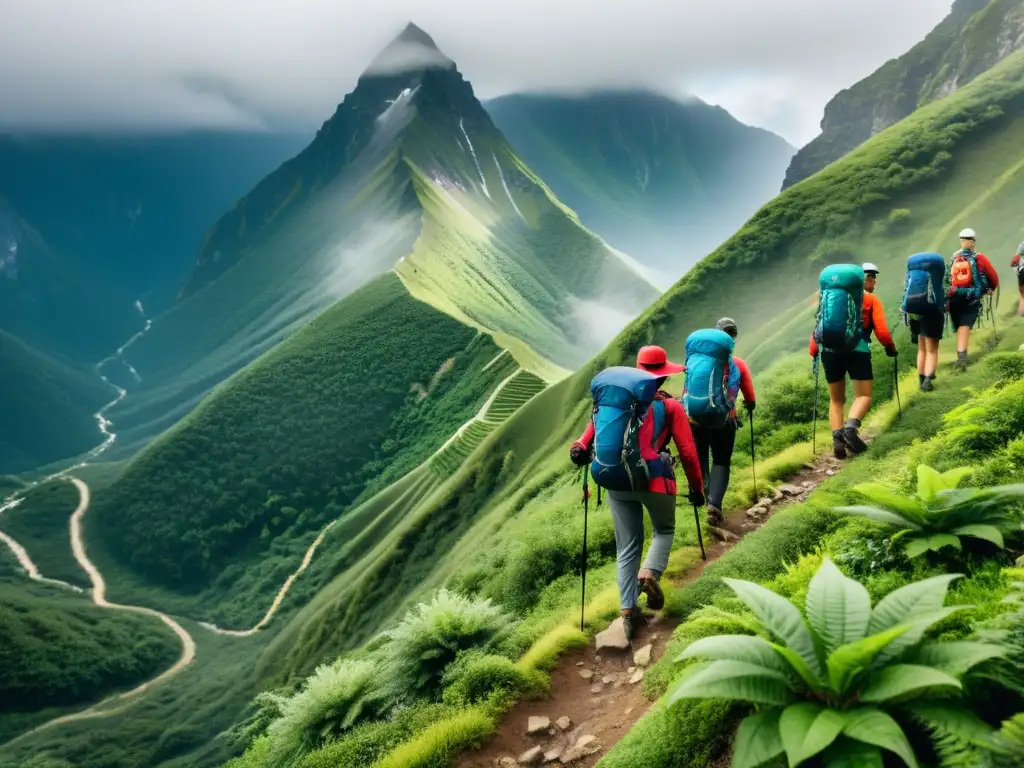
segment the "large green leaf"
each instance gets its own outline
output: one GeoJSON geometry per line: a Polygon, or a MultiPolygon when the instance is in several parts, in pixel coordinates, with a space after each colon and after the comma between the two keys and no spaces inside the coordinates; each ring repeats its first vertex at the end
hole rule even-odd
{"type": "Polygon", "coordinates": [[[861,505],[838,506],[833,510],[840,513],[867,517],[876,521],[914,530],[920,530],[920,526],[901,516],[887,510],[869,506],[861,505]]]}
{"type": "Polygon", "coordinates": [[[719,635],[700,639],[690,644],[675,660],[680,661],[692,658],[701,658],[713,660],[735,660],[759,665],[790,676],[794,672],[785,659],[776,652],[775,647],[764,638],[744,635],[719,635]]]}
{"type": "Polygon", "coordinates": [[[784,753],[779,726],[781,711],[776,708],[768,711],[751,715],[745,718],[740,724],[734,739],[731,768],[756,768],[784,753]]]}
{"type": "Polygon", "coordinates": [[[845,719],[840,712],[823,706],[815,702],[802,702],[788,706],[782,713],[779,722],[779,730],[790,768],[794,768],[804,761],[821,752],[834,742],[845,725],[845,719]]]}
{"type": "Polygon", "coordinates": [[[809,624],[822,643],[826,654],[830,654],[839,647],[863,639],[871,616],[871,604],[870,597],[865,587],[858,582],[845,576],[826,556],[809,585],[805,605],[805,611],[809,624]]]}
{"type": "Polygon", "coordinates": [[[891,628],[915,617],[933,612],[943,606],[950,583],[955,579],[963,578],[963,574],[944,574],[909,584],[888,594],[873,609],[868,628],[868,634],[875,634],[891,628]]]}
{"type": "Polygon", "coordinates": [[[790,649],[784,646],[777,644],[772,644],[772,647],[777,654],[787,662],[791,670],[795,672],[811,691],[818,692],[822,691],[825,686],[823,681],[807,664],[801,656],[790,649]]]}
{"type": "Polygon", "coordinates": [[[956,611],[975,608],[971,605],[958,605],[941,608],[931,613],[914,615],[908,622],[912,627],[895,640],[876,657],[873,666],[878,667],[897,657],[919,642],[928,628],[956,611]]]}
{"type": "Polygon", "coordinates": [[[786,676],[763,666],[732,660],[714,662],[681,679],[670,695],[668,702],[669,706],[683,698],[717,698],[743,701],[760,704],[781,705],[789,703],[793,698],[786,676]]]}
{"type": "Polygon", "coordinates": [[[871,483],[862,483],[853,486],[851,490],[866,497],[876,504],[910,522],[919,525],[923,524],[925,516],[925,508],[916,500],[894,492],[881,484],[871,483]]]}
{"type": "Polygon", "coordinates": [[[917,495],[923,502],[928,503],[934,501],[939,491],[948,490],[939,472],[933,468],[924,464],[919,464],[917,468],[917,495]]]}
{"type": "Polygon", "coordinates": [[[723,577],[724,582],[749,606],[771,633],[780,639],[792,650],[801,656],[817,676],[822,673],[822,667],[817,655],[811,633],[798,609],[786,599],[756,583],[723,577]]]}
{"type": "Polygon", "coordinates": [[[951,533],[961,536],[968,536],[984,540],[992,543],[1001,549],[1005,546],[1002,534],[996,527],[990,525],[978,524],[968,524],[954,529],[951,533]]]}
{"type": "Polygon", "coordinates": [[[1005,657],[1009,649],[990,643],[970,641],[953,641],[947,642],[924,643],[914,650],[908,661],[915,664],[933,667],[956,677],[963,675],[971,668],[990,659],[1005,657]]]}
{"type": "Polygon", "coordinates": [[[824,752],[823,759],[825,768],[883,768],[883,758],[881,750],[875,746],[843,737],[841,737],[824,752]]]}
{"type": "Polygon", "coordinates": [[[957,536],[947,533],[938,533],[927,536],[920,536],[914,538],[905,545],[905,552],[908,558],[917,557],[928,551],[937,551],[945,547],[950,546],[959,551],[963,549],[961,543],[957,536]]]}
{"type": "Polygon", "coordinates": [[[941,473],[940,478],[944,486],[944,490],[956,489],[960,482],[975,471],[973,467],[966,466],[952,469],[941,473]]]}
{"type": "Polygon", "coordinates": [[[843,733],[850,738],[885,749],[896,754],[911,768],[918,768],[918,764],[910,744],[904,732],[894,719],[880,710],[872,708],[863,708],[847,712],[843,733]]]}
{"type": "Polygon", "coordinates": [[[840,647],[828,657],[827,664],[829,684],[833,692],[838,695],[844,694],[853,681],[870,666],[876,657],[888,646],[913,627],[909,624],[904,624],[867,637],[862,640],[840,647]]]}
{"type": "Polygon", "coordinates": [[[866,703],[882,703],[896,699],[909,698],[924,691],[938,687],[962,690],[962,685],[957,679],[944,672],[931,667],[909,664],[896,664],[885,667],[874,672],[866,679],[859,696],[859,701],[866,703]]]}

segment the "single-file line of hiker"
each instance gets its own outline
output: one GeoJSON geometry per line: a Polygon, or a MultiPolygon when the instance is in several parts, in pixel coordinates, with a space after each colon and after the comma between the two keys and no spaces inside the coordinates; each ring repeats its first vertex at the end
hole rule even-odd
{"type": "MultiPolygon", "coordinates": [[[[713,327],[695,331],[686,339],[684,364],[670,361],[664,348],[652,345],[639,349],[635,367],[615,366],[600,371],[591,381],[592,415],[582,435],[570,445],[570,460],[582,469],[584,490],[583,603],[586,583],[586,521],[589,504],[589,475],[598,487],[597,504],[605,491],[615,531],[620,612],[628,640],[647,619],[637,603],[645,593],[647,608],[657,611],[665,605],[660,583],[674,540],[677,487],[675,468],[679,462],[687,483],[687,499],[693,508],[702,555],[707,559],[701,536],[700,507],[705,507],[709,525],[724,525],[723,507],[740,420],[737,414],[738,396],[748,414],[752,473],[755,465],[755,390],[747,364],[733,353],[739,326],[726,316],[713,327]],[[685,372],[685,383],[679,399],[661,389],[668,377],[685,372]],[[644,559],[644,508],[652,521],[653,539],[644,559]],[[674,442],[678,459],[670,451],[674,442]]],[[[893,385],[898,400],[897,349],[886,322],[883,304],[874,293],[880,270],[874,263],[829,265],[820,272],[818,306],[809,342],[815,388],[812,434],[816,431],[819,370],[823,368],[829,395],[828,417],[832,432],[834,457],[841,460],[868,450],[858,431],[871,404],[874,377],[870,339],[873,335],[893,360],[893,385]],[[854,399],[846,411],[846,378],[850,378],[854,399]]],[[[917,350],[918,383],[923,393],[934,390],[939,346],[948,319],[956,337],[958,371],[966,370],[970,333],[987,309],[993,323],[992,296],[999,286],[998,275],[986,256],[975,251],[976,233],[971,228],[960,231],[960,246],[948,261],[935,252],[917,253],[908,258],[901,312],[917,350]]],[[[1022,242],[1010,264],[1017,270],[1021,315],[1024,319],[1024,246],[1022,242]]]]}

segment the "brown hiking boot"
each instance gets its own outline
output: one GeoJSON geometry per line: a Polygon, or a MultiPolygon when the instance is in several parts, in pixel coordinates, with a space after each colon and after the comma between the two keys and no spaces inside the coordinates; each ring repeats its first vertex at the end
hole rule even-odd
{"type": "Polygon", "coordinates": [[[721,527],[724,523],[724,516],[721,509],[710,504],[707,504],[707,518],[709,524],[715,527],[721,527]]]}
{"type": "Polygon", "coordinates": [[[658,611],[664,607],[664,595],[656,578],[653,575],[648,577],[638,577],[638,583],[640,591],[647,595],[647,600],[646,604],[648,609],[658,611]]]}

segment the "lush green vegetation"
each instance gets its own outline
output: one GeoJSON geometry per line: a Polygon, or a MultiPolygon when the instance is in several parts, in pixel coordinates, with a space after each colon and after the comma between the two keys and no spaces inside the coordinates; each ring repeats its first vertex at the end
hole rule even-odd
{"type": "Polygon", "coordinates": [[[592,92],[584,95],[511,94],[485,102],[485,107],[518,154],[591,229],[653,270],[651,275],[659,284],[668,285],[686,269],[714,249],[766,201],[775,196],[793,150],[782,139],[766,131],[739,123],[723,109],[695,101],[683,103],[643,90],[592,92]]]}
{"type": "Polygon", "coordinates": [[[0,367],[5,373],[0,379],[0,399],[4,404],[4,427],[0,436],[0,472],[22,472],[59,459],[70,457],[94,447],[103,441],[93,414],[116,395],[113,389],[105,385],[93,371],[86,368],[73,366],[41,353],[0,329],[0,367]]]}
{"type": "Polygon", "coordinates": [[[84,596],[71,596],[57,589],[31,586],[23,578],[20,584],[0,583],[0,666],[4,671],[0,686],[0,740],[5,740],[30,723],[35,724],[53,715],[53,709],[92,703],[117,690],[126,689],[156,675],[175,661],[180,651],[179,642],[163,623],[150,617],[92,606],[84,596]]]}
{"type": "Polygon", "coordinates": [[[92,586],[88,578],[74,559],[70,544],[69,521],[79,501],[78,491],[70,483],[58,481],[42,484],[29,491],[20,505],[6,511],[0,517],[0,530],[12,537],[26,549],[33,561],[45,577],[62,581],[84,588],[92,586]]]}

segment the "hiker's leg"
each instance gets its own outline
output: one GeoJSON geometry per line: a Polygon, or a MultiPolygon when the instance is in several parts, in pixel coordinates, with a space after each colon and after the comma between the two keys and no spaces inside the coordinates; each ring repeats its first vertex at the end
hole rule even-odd
{"type": "Polygon", "coordinates": [[[694,439],[702,472],[703,483],[705,496],[707,495],[709,484],[709,460],[710,448],[709,429],[699,425],[692,424],[691,429],[694,439]]]}
{"type": "Polygon", "coordinates": [[[925,344],[925,360],[923,372],[925,376],[931,377],[934,376],[938,363],[939,338],[922,337],[925,344]]]}
{"type": "Polygon", "coordinates": [[[712,466],[707,499],[708,504],[721,510],[729,480],[732,456],[735,442],[736,426],[731,423],[723,427],[713,430],[711,444],[712,466]]]}
{"type": "Polygon", "coordinates": [[[966,353],[968,351],[969,343],[969,339],[971,328],[970,326],[965,325],[957,328],[957,349],[958,353],[962,352],[966,353]]]}
{"type": "Polygon", "coordinates": [[[848,419],[860,422],[870,408],[872,397],[872,380],[857,380],[855,379],[850,381],[853,386],[854,396],[854,400],[851,406],[848,419]]]}
{"type": "Polygon", "coordinates": [[[651,518],[653,533],[652,541],[640,572],[641,577],[647,576],[647,570],[658,580],[666,569],[674,538],[675,520],[675,503],[676,497],[665,494],[646,492],[641,494],[641,498],[651,518]]]}
{"type": "Polygon", "coordinates": [[[927,341],[926,337],[918,336],[917,343],[917,371],[920,378],[927,374],[927,341]]]}
{"type": "Polygon", "coordinates": [[[607,496],[614,526],[617,552],[617,578],[620,595],[620,609],[632,609],[637,606],[638,590],[637,577],[640,565],[644,535],[643,526],[643,506],[632,492],[608,491],[607,496]]]}
{"type": "Polygon", "coordinates": [[[831,427],[834,430],[842,428],[844,420],[846,392],[846,380],[829,384],[828,387],[830,400],[829,419],[831,427]]]}

